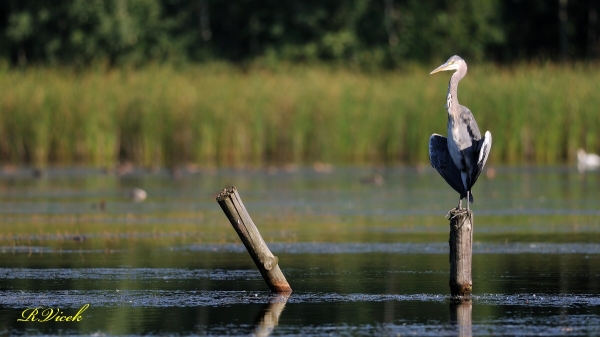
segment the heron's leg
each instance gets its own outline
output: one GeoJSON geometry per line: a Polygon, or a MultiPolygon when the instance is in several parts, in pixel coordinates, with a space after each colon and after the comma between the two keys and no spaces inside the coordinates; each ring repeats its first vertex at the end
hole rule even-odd
{"type": "Polygon", "coordinates": [[[467,213],[469,210],[469,204],[470,202],[469,203],[470,197],[469,199],[470,193],[470,191],[467,191],[467,213]]]}
{"type": "Polygon", "coordinates": [[[457,208],[457,210],[460,210],[462,206],[461,207],[462,201],[462,199],[459,195],[459,202],[457,208]]]}

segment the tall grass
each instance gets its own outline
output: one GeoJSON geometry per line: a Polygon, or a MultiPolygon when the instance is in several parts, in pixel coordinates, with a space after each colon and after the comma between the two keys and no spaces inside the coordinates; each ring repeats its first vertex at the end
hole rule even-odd
{"type": "MultiPolygon", "coordinates": [[[[216,63],[180,69],[163,66],[152,66],[139,70],[92,70],[77,72],[61,69],[0,70],[0,160],[5,163],[27,163],[35,165],[79,163],[104,166],[127,160],[143,165],[172,165],[192,161],[202,165],[258,165],[275,162],[390,163],[426,163],[428,159],[427,141],[432,133],[446,134],[445,97],[449,73],[428,75],[430,69],[416,67],[400,71],[370,74],[316,66],[283,68],[275,71],[257,67],[243,70],[226,65],[216,63]]],[[[486,65],[472,65],[459,88],[459,101],[473,110],[482,132],[490,129],[494,138],[491,159],[492,163],[560,163],[571,159],[579,146],[590,151],[600,151],[600,139],[596,130],[600,125],[600,96],[597,89],[600,79],[600,67],[595,65],[549,66],[521,65],[509,69],[486,65]]]]}

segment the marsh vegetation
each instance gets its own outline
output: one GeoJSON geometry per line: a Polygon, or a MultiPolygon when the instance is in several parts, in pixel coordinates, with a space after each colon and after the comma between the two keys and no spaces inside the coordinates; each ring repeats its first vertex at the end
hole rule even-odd
{"type": "MultiPolygon", "coordinates": [[[[244,69],[220,63],[178,68],[165,66],[125,69],[75,71],[58,68],[33,68],[25,70],[3,70],[0,74],[0,159],[4,162],[42,166],[53,163],[107,166],[123,161],[149,166],[169,166],[184,163],[196,163],[201,165],[252,166],[276,163],[297,163],[328,162],[340,164],[356,163],[427,164],[427,141],[431,133],[446,133],[446,115],[443,107],[447,78],[428,76],[429,69],[417,66],[395,71],[368,73],[330,67],[296,66],[269,68],[257,65],[244,69]]],[[[598,134],[600,97],[597,93],[597,85],[600,81],[600,66],[578,64],[573,66],[527,65],[504,68],[488,65],[472,66],[460,89],[460,102],[473,111],[482,130],[490,130],[494,136],[494,149],[489,163],[561,163],[571,161],[580,147],[592,152],[600,150],[598,134]]]]}

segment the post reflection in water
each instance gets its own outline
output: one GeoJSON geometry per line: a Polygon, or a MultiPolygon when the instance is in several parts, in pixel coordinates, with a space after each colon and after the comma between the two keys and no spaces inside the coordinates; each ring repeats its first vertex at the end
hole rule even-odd
{"type": "Polygon", "coordinates": [[[464,299],[466,300],[451,301],[450,306],[450,310],[451,324],[455,324],[457,328],[457,336],[462,337],[472,337],[472,299],[464,299]]]}
{"type": "Polygon", "coordinates": [[[255,327],[253,335],[260,337],[266,337],[270,335],[278,324],[279,317],[284,309],[288,299],[289,295],[276,295],[271,298],[269,303],[265,305],[263,309],[260,311],[255,320],[255,327]]]}

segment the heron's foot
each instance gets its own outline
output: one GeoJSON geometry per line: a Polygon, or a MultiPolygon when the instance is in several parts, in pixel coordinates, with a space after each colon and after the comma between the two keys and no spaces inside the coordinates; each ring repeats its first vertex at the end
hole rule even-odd
{"type": "Polygon", "coordinates": [[[455,218],[457,216],[464,214],[468,214],[469,212],[469,210],[464,208],[460,208],[459,207],[449,210],[445,217],[447,220],[451,220],[455,218]]]}

